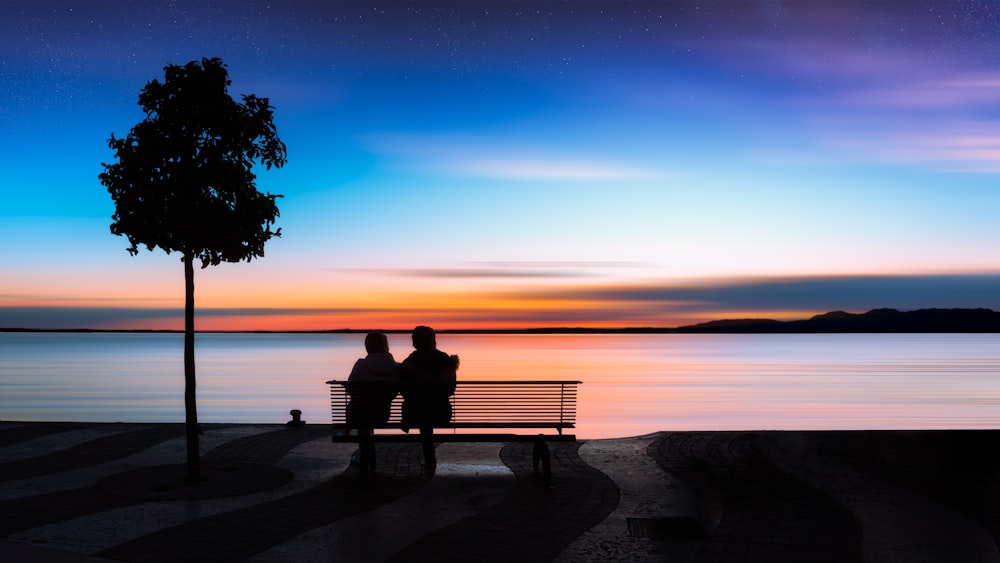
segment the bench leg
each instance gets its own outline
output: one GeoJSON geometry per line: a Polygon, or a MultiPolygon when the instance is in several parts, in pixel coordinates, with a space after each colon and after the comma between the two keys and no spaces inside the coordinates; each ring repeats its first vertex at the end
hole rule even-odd
{"type": "Polygon", "coordinates": [[[427,471],[432,474],[436,471],[436,457],[433,439],[433,427],[420,428],[420,431],[423,454],[427,471]]]}
{"type": "Polygon", "coordinates": [[[533,467],[535,474],[541,474],[544,479],[544,483],[546,487],[552,487],[551,462],[550,452],[546,442],[543,440],[537,440],[534,444],[532,453],[533,467]],[[539,471],[539,463],[541,463],[542,471],[539,471]]]}
{"type": "Polygon", "coordinates": [[[369,469],[374,474],[376,467],[376,453],[374,443],[371,437],[372,431],[369,429],[359,429],[360,474],[361,482],[364,483],[367,481],[369,469]]]}

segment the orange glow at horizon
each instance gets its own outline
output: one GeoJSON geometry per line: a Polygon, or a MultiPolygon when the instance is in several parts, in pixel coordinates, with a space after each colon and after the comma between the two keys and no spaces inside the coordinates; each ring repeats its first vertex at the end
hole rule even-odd
{"type": "MultiPolygon", "coordinates": [[[[679,315],[663,318],[662,322],[652,322],[648,319],[640,320],[626,315],[619,319],[611,318],[607,310],[601,312],[601,320],[579,321],[579,313],[573,319],[561,316],[559,311],[549,309],[543,317],[528,310],[514,311],[507,309],[433,309],[402,308],[395,310],[344,312],[322,310],[268,314],[266,310],[243,314],[227,314],[225,309],[196,310],[196,331],[305,331],[381,329],[386,330],[408,330],[418,325],[429,325],[441,330],[517,330],[555,328],[621,329],[628,328],[672,328],[716,320],[729,319],[765,318],[782,321],[805,319],[823,312],[803,311],[766,311],[759,312],[733,311],[694,315],[679,315]]],[[[108,323],[95,328],[117,330],[183,330],[183,311],[164,310],[162,314],[141,319],[108,323]]]]}
{"type": "MultiPolygon", "coordinates": [[[[253,270],[258,275],[239,277],[241,267],[197,270],[195,284],[196,329],[206,331],[303,331],[384,329],[405,331],[423,323],[442,330],[514,330],[552,328],[674,328],[712,321],[745,319],[802,320],[837,309],[859,314],[888,304],[882,299],[868,299],[873,305],[864,309],[845,306],[851,299],[829,299],[831,288],[842,282],[853,293],[880,277],[875,275],[779,276],[755,278],[685,278],[603,281],[565,279],[511,280],[430,277],[374,274],[370,276],[282,278],[279,270],[253,270]],[[753,306],[754,296],[769,283],[777,289],[763,292],[771,308],[753,306]],[[808,308],[810,291],[820,295],[816,303],[838,303],[837,307],[808,308]],[[766,296],[785,291],[793,296],[787,307],[766,296]]],[[[16,328],[78,328],[132,330],[183,330],[184,281],[174,263],[168,268],[156,268],[122,279],[85,272],[67,284],[46,283],[31,288],[22,283],[0,297],[0,305],[16,311],[0,326],[16,328]],[[51,320],[66,312],[66,320],[51,320]]],[[[994,281],[985,275],[973,289],[994,281]]],[[[934,296],[931,307],[947,306],[934,296]]],[[[933,295],[963,295],[959,291],[941,292],[933,295]]]]}

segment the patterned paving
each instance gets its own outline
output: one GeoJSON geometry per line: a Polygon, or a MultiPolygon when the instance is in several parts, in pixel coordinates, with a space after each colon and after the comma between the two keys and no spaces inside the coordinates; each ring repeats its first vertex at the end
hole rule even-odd
{"type": "MultiPolygon", "coordinates": [[[[424,470],[420,444],[379,444],[377,473],[363,485],[356,466],[313,488],[276,499],[166,527],[92,554],[109,559],[128,561],[240,561],[308,531],[354,515],[367,512],[411,494],[433,477],[424,470]]],[[[471,553],[479,560],[518,559],[528,561],[550,560],[576,537],[603,519],[617,504],[617,489],[611,480],[582,461],[577,454],[579,444],[553,444],[551,461],[557,485],[549,489],[531,466],[531,445],[517,443],[497,446],[501,460],[515,473],[516,483],[510,494],[496,505],[422,539],[396,555],[397,560],[417,560],[434,553],[439,560],[466,560],[471,553]],[[512,535],[521,537],[519,541],[509,541],[512,535]]],[[[131,506],[150,497],[130,481],[159,467],[104,478],[93,486],[37,494],[0,502],[0,537],[54,523],[131,506]]],[[[10,480],[103,464],[178,437],[184,432],[181,425],[153,425],[117,432],[58,451],[0,465],[0,476],[10,480]]],[[[296,445],[325,436],[329,431],[321,426],[278,429],[229,440],[202,456],[205,468],[229,464],[275,465],[296,445]]],[[[45,436],[46,431],[21,432],[20,441],[45,436]]],[[[221,477],[241,479],[241,473],[221,477]]],[[[56,432],[67,429],[53,427],[46,430],[56,432]]]]}
{"type": "MultiPolygon", "coordinates": [[[[612,474],[627,477],[631,492],[637,483],[664,483],[693,490],[694,511],[712,519],[680,518],[626,518],[616,510],[622,497],[616,482],[580,457],[582,442],[551,444],[554,487],[532,472],[530,443],[498,444],[483,454],[510,469],[494,468],[463,484],[463,494],[477,495],[486,482],[491,490],[472,510],[451,511],[447,496],[463,463],[438,455],[450,472],[436,477],[424,470],[420,444],[379,444],[376,474],[365,484],[348,458],[353,447],[328,444],[326,427],[240,426],[211,434],[213,447],[202,457],[204,466],[218,470],[201,490],[152,502],[142,488],[157,485],[148,477],[162,465],[120,472],[183,435],[182,425],[78,425],[1,423],[0,448],[16,454],[0,468],[0,537],[0,549],[58,547],[65,535],[79,536],[108,517],[163,513],[170,506],[171,519],[145,521],[127,534],[109,536],[90,549],[80,541],[70,551],[119,561],[258,561],[336,559],[338,542],[363,540],[353,536],[386,517],[385,526],[412,526],[420,531],[377,551],[392,561],[567,561],[567,553],[640,553],[651,562],[670,552],[672,560],[707,562],[798,561],[851,561],[974,560],[1000,562],[1000,432],[668,432],[649,437],[635,453],[645,469],[637,475],[632,464],[600,465],[612,474]],[[451,514],[431,527],[412,521],[428,501],[451,514]],[[267,475],[290,474],[305,467],[316,474],[287,487],[286,479],[269,482],[267,475]],[[598,549],[578,549],[582,542],[613,542],[598,549]],[[212,489],[235,500],[213,501],[212,489]],[[338,469],[322,470],[336,456],[338,469]],[[60,435],[67,437],[64,447],[54,447],[60,435]],[[330,538],[339,530],[352,538],[330,538]],[[33,443],[47,446],[34,454],[33,443]]],[[[602,461],[616,457],[603,445],[602,461]]]]}

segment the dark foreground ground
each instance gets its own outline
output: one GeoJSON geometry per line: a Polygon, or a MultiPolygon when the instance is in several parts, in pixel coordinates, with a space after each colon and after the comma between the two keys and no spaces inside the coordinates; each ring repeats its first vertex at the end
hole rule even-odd
{"type": "Polygon", "coordinates": [[[424,470],[419,445],[379,445],[376,478],[363,486],[351,458],[356,446],[330,443],[327,426],[205,425],[202,441],[206,481],[185,482],[183,427],[167,424],[0,423],[0,561],[610,561],[1000,561],[1000,478],[1000,433],[993,431],[747,432],[666,432],[640,437],[552,445],[555,486],[549,489],[532,471],[529,444],[439,444],[438,465],[433,475],[424,470]]]}

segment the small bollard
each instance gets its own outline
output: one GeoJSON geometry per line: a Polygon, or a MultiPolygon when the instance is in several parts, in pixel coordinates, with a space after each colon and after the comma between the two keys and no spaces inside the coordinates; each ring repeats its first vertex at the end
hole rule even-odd
{"type": "Polygon", "coordinates": [[[302,412],[298,409],[293,409],[289,412],[293,419],[285,424],[292,426],[300,426],[305,424],[305,421],[301,420],[301,416],[302,412]]]}

